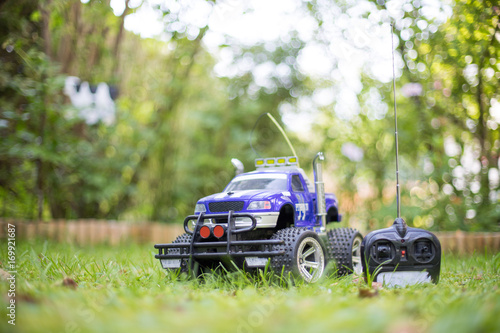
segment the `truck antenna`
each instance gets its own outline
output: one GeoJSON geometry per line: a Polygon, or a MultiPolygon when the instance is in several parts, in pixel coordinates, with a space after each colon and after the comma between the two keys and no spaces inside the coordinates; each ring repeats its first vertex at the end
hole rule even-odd
{"type": "Polygon", "coordinates": [[[401,216],[400,207],[400,193],[398,155],[398,139],[395,74],[394,24],[392,21],[391,26],[392,64],[393,70],[393,87],[396,152],[397,216],[392,226],[387,228],[370,232],[363,240],[361,244],[361,261],[365,277],[388,286],[406,286],[429,282],[438,283],[439,279],[441,263],[441,246],[439,240],[435,235],[428,231],[416,228],[409,228],[401,216]],[[425,262],[425,266],[421,265],[425,262]]]}
{"type": "Polygon", "coordinates": [[[250,134],[250,146],[254,152],[257,156],[262,157],[257,153],[252,144],[252,139],[253,133],[258,123],[262,117],[267,115],[276,126],[285,139],[294,156],[298,156],[297,155],[290,141],[282,127],[281,127],[277,121],[270,113],[266,112],[266,113],[261,114],[254,125],[250,134]]]}

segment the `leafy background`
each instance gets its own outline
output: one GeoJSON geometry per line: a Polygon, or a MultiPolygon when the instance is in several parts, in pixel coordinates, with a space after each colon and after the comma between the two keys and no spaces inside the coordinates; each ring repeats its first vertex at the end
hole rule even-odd
{"type": "MultiPolygon", "coordinates": [[[[150,2],[133,3],[126,0],[124,13],[116,15],[107,0],[0,1],[0,216],[29,219],[90,218],[175,222],[192,212],[197,198],[220,191],[234,174],[230,159],[236,156],[251,170],[256,155],[249,146],[250,132],[259,115],[268,111],[286,126],[289,116],[303,116],[311,125],[286,127],[307,172],[316,151],[324,151],[327,157],[326,174],[327,189],[336,193],[349,225],[368,230],[392,223],[395,211],[395,186],[391,72],[375,75],[373,63],[363,60],[354,72],[342,75],[346,62],[357,63],[362,55],[372,58],[374,33],[390,46],[390,22],[394,22],[402,191],[403,214],[410,225],[437,230],[498,231],[500,219],[499,194],[500,103],[498,81],[500,77],[499,8],[495,1],[436,1],[432,4],[417,0],[321,1],[296,2],[296,10],[314,24],[312,35],[305,38],[298,28],[271,42],[246,42],[227,36],[215,49],[206,42],[213,29],[209,22],[193,26],[183,21],[182,12],[192,10],[189,1],[171,1],[153,7],[163,18],[166,39],[144,38],[125,29],[125,19],[150,2]],[[116,122],[112,125],[102,124],[89,125],[77,117],[63,90],[65,77],[71,75],[94,84],[106,82],[118,90],[116,122]],[[299,62],[312,47],[328,51],[328,74],[306,72],[299,62]],[[270,66],[282,71],[271,71],[262,84],[256,71],[270,66]],[[351,96],[356,106],[346,111],[342,100],[351,96]],[[352,157],[345,148],[361,149],[362,158],[352,157]],[[319,103],[315,102],[320,93],[330,96],[319,103]],[[344,88],[354,86],[355,94],[346,94],[344,88]],[[441,15],[428,14],[431,7],[441,15]]],[[[272,156],[289,154],[283,139],[270,122],[259,122],[251,141],[261,155],[272,156]]],[[[214,14],[220,5],[231,5],[233,1],[207,3],[214,14]]],[[[254,11],[250,2],[245,10],[254,11]]]]}

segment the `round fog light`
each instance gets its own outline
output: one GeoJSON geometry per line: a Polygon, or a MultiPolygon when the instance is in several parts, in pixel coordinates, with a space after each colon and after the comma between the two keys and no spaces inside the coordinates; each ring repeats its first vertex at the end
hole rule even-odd
{"type": "Polygon", "coordinates": [[[211,232],[209,227],[207,226],[203,226],[201,227],[199,232],[201,237],[204,238],[208,238],[210,236],[211,232]]]}
{"type": "Polygon", "coordinates": [[[214,236],[218,238],[221,238],[224,234],[224,228],[222,226],[218,225],[214,227],[213,232],[214,236]]]}

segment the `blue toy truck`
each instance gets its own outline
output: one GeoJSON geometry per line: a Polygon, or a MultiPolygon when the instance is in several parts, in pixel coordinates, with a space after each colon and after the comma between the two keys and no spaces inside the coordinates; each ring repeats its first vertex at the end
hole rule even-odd
{"type": "Polygon", "coordinates": [[[198,273],[206,269],[214,268],[221,264],[230,267],[234,265],[248,270],[265,267],[270,259],[270,266],[277,274],[292,275],[308,282],[315,282],[324,275],[326,265],[333,261],[339,275],[361,272],[360,246],[363,238],[358,231],[350,228],[337,228],[326,231],[326,223],[341,221],[341,216],[338,211],[338,203],[334,194],[325,194],[322,173],[323,154],[319,152],[313,160],[314,184],[309,181],[305,173],[298,165],[297,156],[260,159],[255,160],[256,171],[237,174],[222,192],[201,199],[197,202],[194,215],[188,216],[184,221],[185,233],[181,235],[170,244],[156,244],[155,248],[159,251],[154,257],[160,261],[164,269],[198,273]]]}

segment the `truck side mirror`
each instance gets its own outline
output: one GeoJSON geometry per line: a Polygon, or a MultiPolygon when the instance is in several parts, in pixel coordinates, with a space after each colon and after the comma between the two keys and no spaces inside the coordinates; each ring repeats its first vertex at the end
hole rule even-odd
{"type": "Polygon", "coordinates": [[[243,163],[239,160],[235,158],[232,158],[231,161],[232,164],[235,168],[235,174],[238,175],[243,173],[244,171],[244,167],[243,163]]]}

